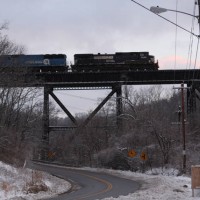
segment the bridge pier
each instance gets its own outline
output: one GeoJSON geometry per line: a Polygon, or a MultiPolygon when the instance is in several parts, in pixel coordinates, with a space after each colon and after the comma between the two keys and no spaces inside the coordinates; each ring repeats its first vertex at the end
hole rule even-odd
{"type": "Polygon", "coordinates": [[[198,103],[200,100],[200,84],[198,83],[188,83],[188,85],[187,85],[190,89],[187,90],[187,113],[189,114],[197,111],[198,106],[199,108],[199,103],[198,103]]]}
{"type": "Polygon", "coordinates": [[[44,86],[44,92],[43,109],[43,129],[42,140],[42,144],[41,159],[43,160],[47,160],[48,153],[49,149],[49,92],[50,88],[46,86],[44,86]]]}
{"type": "Polygon", "coordinates": [[[116,118],[117,120],[116,124],[117,122],[118,131],[121,132],[122,130],[123,123],[121,115],[122,115],[123,111],[122,96],[122,87],[120,84],[118,87],[117,85],[116,94],[116,116],[117,114],[116,118]]]}
{"type": "Polygon", "coordinates": [[[187,87],[191,89],[187,89],[187,112],[188,114],[192,113],[196,111],[196,98],[195,87],[193,85],[189,84],[188,85],[187,87]]]}

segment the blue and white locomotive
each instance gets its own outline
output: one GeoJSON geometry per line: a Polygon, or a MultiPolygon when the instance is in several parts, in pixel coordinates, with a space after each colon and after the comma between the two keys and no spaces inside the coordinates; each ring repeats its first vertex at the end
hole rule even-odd
{"type": "Polygon", "coordinates": [[[0,57],[0,63],[1,69],[3,69],[7,71],[11,71],[13,70],[17,71],[21,69],[27,70],[30,72],[63,72],[68,70],[67,61],[66,62],[67,56],[63,54],[43,54],[45,55],[40,54],[38,55],[5,55],[0,57]]]}

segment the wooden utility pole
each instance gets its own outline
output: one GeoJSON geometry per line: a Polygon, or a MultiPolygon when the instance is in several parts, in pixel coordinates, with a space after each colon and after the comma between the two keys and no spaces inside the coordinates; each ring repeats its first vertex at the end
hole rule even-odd
{"type": "Polygon", "coordinates": [[[185,121],[186,123],[185,116],[185,103],[184,90],[187,89],[191,89],[187,87],[184,87],[184,82],[183,84],[182,82],[181,87],[173,88],[176,89],[180,89],[181,91],[181,111],[179,110],[181,114],[181,120],[182,130],[181,128],[182,136],[182,143],[183,149],[182,147],[183,162],[183,166],[181,167],[183,167],[182,171],[183,169],[183,173],[186,173],[186,138],[185,123],[186,125],[185,121]]]}
{"type": "Polygon", "coordinates": [[[181,104],[182,112],[182,129],[183,145],[183,171],[185,174],[186,170],[186,144],[185,129],[185,108],[184,93],[184,83],[182,83],[181,86],[181,98],[182,106],[181,104]]]}

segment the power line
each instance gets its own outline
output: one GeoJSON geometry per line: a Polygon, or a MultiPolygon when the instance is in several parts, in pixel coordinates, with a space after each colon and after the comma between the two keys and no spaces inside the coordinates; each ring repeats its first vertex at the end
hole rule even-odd
{"type": "Polygon", "coordinates": [[[194,69],[196,68],[197,60],[199,47],[199,40],[200,38],[198,38],[197,46],[195,58],[194,69]]]}
{"type": "Polygon", "coordinates": [[[152,13],[167,21],[172,24],[185,31],[193,35],[194,37],[195,35],[198,39],[199,35],[197,35],[194,33],[181,26],[177,24],[162,16],[158,14],[151,11],[150,9],[139,3],[134,0],[131,0],[131,1],[140,6],[152,13]]]}
{"type": "MultiPolygon", "coordinates": [[[[199,40],[200,38],[198,38],[197,46],[195,58],[194,69],[196,68],[197,60],[199,47],[199,40]]],[[[193,80],[195,76],[195,72],[193,72],[193,80]]]]}
{"type": "MultiPolygon", "coordinates": [[[[175,52],[174,67],[174,83],[175,81],[175,72],[177,61],[177,27],[176,25],[175,34],[175,52]]],[[[177,12],[178,6],[178,0],[176,0],[176,10],[177,12]]],[[[176,12],[176,23],[177,25],[178,17],[178,13],[176,12]]]]}
{"type": "Polygon", "coordinates": [[[86,109],[82,109],[82,108],[69,105],[66,107],[69,107],[76,110],[87,111],[89,110],[86,109]]]}
{"type": "Polygon", "coordinates": [[[95,102],[99,101],[98,100],[86,97],[84,97],[77,95],[68,94],[66,93],[64,94],[60,92],[56,92],[60,94],[69,96],[82,99],[89,100],[95,102]]]}
{"type": "MultiPolygon", "coordinates": [[[[197,45],[195,58],[194,69],[196,68],[197,62],[198,53],[199,47],[199,42],[200,38],[198,36],[198,40],[197,45]]],[[[199,22],[199,35],[200,33],[200,20],[199,22]]],[[[193,80],[195,76],[195,71],[193,74],[193,80]]],[[[200,11],[200,4],[199,6],[199,13],[200,11]]],[[[197,2],[200,3],[200,1],[197,2]]],[[[195,3],[195,5],[196,5],[196,4],[195,3]]]]}
{"type": "MultiPolygon", "coordinates": [[[[188,54],[187,60],[186,69],[190,69],[191,68],[192,60],[193,49],[193,45],[194,39],[193,41],[193,36],[191,33],[190,37],[190,41],[189,45],[188,54]]],[[[195,31],[194,30],[194,25],[195,17],[192,18],[191,32],[195,31]]],[[[197,1],[195,0],[194,1],[193,15],[195,16],[196,4],[195,2],[197,1]]],[[[185,75],[186,77],[186,74],[185,75]]]]}

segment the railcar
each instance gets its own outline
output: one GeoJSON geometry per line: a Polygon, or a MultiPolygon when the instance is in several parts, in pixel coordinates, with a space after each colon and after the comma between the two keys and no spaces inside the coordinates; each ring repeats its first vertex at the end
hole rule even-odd
{"type": "Polygon", "coordinates": [[[18,71],[20,72],[24,70],[31,72],[63,72],[68,70],[67,62],[66,59],[67,59],[66,55],[62,54],[40,54],[38,55],[6,55],[0,56],[0,70],[8,72],[11,71],[18,71]]]}
{"type": "Polygon", "coordinates": [[[114,54],[75,54],[74,57],[74,65],[72,66],[72,70],[73,72],[78,71],[78,72],[99,71],[127,71],[152,70],[158,70],[159,66],[158,67],[158,62],[155,62],[155,57],[151,55],[149,55],[149,52],[117,52],[114,54]]]}

